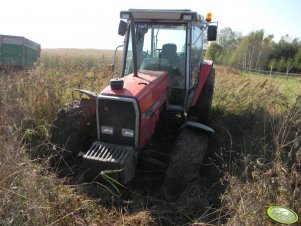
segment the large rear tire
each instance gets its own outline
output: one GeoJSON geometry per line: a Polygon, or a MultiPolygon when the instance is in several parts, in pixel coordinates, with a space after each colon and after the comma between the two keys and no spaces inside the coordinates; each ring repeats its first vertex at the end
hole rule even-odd
{"type": "Polygon", "coordinates": [[[166,173],[162,188],[162,192],[166,199],[174,199],[178,197],[185,188],[187,184],[195,180],[199,175],[200,166],[203,161],[205,155],[208,147],[208,136],[192,128],[184,128],[180,133],[177,138],[173,147],[170,157],[169,165],[166,173]]]}
{"type": "Polygon", "coordinates": [[[66,105],[65,108],[60,111],[55,120],[51,129],[51,137],[50,141],[58,147],[63,157],[76,156],[79,152],[84,151],[91,145],[97,134],[96,129],[96,121],[95,112],[96,104],[95,100],[86,99],[82,99],[79,101],[75,101],[70,104],[66,105]]]}
{"type": "Polygon", "coordinates": [[[195,106],[191,107],[191,108],[188,113],[188,116],[192,117],[197,119],[198,122],[207,124],[210,120],[211,114],[211,109],[213,97],[214,88],[215,76],[215,69],[211,68],[210,72],[202,90],[195,106]]]}

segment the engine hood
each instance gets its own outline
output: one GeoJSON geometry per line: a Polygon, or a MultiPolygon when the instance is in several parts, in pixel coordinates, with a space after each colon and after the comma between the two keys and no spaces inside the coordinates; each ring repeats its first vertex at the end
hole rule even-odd
{"type": "Polygon", "coordinates": [[[113,90],[108,85],[99,95],[110,95],[124,97],[131,97],[136,99],[139,103],[141,112],[143,112],[147,109],[159,99],[161,95],[167,91],[169,83],[168,77],[168,73],[164,71],[143,71],[139,71],[137,77],[135,77],[131,74],[121,78],[124,82],[123,89],[113,90]]]}

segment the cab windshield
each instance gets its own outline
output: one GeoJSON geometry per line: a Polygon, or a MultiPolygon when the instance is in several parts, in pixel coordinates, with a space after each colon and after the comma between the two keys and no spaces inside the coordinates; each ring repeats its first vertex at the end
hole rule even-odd
{"type": "MultiPolygon", "coordinates": [[[[170,83],[171,87],[179,87],[184,88],[185,84],[185,71],[186,49],[186,24],[166,24],[155,23],[157,24],[149,23],[136,23],[135,31],[136,37],[137,59],[138,70],[169,71],[169,76],[173,76],[174,79],[170,79],[170,83]]],[[[130,36],[129,41],[126,58],[125,75],[133,73],[132,54],[132,38],[130,36]]]]}

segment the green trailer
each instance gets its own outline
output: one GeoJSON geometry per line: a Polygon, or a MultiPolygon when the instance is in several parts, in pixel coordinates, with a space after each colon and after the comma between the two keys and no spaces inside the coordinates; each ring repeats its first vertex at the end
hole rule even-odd
{"type": "Polygon", "coordinates": [[[37,60],[40,57],[41,45],[30,40],[23,37],[18,36],[0,35],[0,68],[5,68],[28,69],[32,68],[37,60]]]}

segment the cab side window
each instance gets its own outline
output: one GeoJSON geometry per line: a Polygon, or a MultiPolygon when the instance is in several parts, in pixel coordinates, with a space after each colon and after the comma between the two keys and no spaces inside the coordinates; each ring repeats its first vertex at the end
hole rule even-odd
{"type": "Polygon", "coordinates": [[[203,59],[203,42],[202,31],[199,27],[195,26],[193,26],[192,31],[192,35],[191,33],[192,38],[191,50],[191,67],[192,77],[191,86],[192,88],[195,84],[196,83],[198,74],[200,70],[200,65],[203,59]]]}

